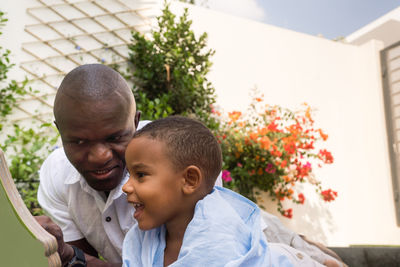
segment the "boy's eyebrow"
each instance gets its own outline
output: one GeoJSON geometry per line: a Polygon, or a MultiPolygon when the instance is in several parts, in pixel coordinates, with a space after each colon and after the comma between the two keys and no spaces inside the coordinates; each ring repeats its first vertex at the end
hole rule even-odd
{"type": "Polygon", "coordinates": [[[142,163],[135,163],[130,165],[131,169],[148,168],[148,167],[146,164],[142,163]]]}

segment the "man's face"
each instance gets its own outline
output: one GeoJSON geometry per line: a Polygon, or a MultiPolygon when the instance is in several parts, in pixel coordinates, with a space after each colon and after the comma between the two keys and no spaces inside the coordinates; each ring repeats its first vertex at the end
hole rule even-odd
{"type": "Polygon", "coordinates": [[[125,166],[124,156],[126,147],[131,139],[135,130],[135,117],[129,105],[116,99],[112,99],[102,102],[90,102],[78,101],[71,99],[66,99],[63,105],[62,114],[56,123],[62,139],[64,149],[67,157],[72,164],[82,175],[90,186],[96,190],[101,191],[109,191],[115,188],[121,181],[123,177],[125,166]]]}
{"type": "Polygon", "coordinates": [[[135,208],[135,212],[134,216],[138,223],[139,228],[143,230],[148,230],[159,226],[165,223],[168,227],[168,223],[176,225],[181,221],[185,221],[184,217],[187,216],[183,208],[184,202],[182,198],[182,185],[184,181],[183,171],[176,171],[171,162],[170,158],[165,151],[165,145],[160,141],[141,136],[132,140],[126,151],[126,163],[130,176],[128,182],[124,185],[122,189],[127,195],[127,199],[135,208]]]}

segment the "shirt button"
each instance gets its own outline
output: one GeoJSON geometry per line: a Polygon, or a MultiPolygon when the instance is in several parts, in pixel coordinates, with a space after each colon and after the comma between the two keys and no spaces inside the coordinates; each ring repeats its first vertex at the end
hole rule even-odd
{"type": "Polygon", "coordinates": [[[111,217],[108,216],[105,218],[106,222],[110,222],[111,221],[111,217]]]}

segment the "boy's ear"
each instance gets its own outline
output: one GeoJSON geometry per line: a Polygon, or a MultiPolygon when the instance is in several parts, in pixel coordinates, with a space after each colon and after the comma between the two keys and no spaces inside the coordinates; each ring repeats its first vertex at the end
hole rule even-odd
{"type": "Polygon", "coordinates": [[[186,194],[192,194],[198,190],[201,186],[203,182],[204,177],[201,171],[197,166],[191,165],[185,169],[183,174],[184,178],[184,183],[182,187],[183,193],[186,194]]]}

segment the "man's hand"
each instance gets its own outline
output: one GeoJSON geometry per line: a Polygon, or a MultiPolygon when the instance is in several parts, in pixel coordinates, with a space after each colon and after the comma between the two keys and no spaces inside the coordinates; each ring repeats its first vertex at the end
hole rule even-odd
{"type": "Polygon", "coordinates": [[[67,263],[72,259],[74,255],[74,251],[72,247],[64,242],[63,235],[61,228],[50,219],[49,217],[45,216],[35,216],[36,221],[48,232],[55,237],[57,241],[58,249],[57,251],[60,257],[63,266],[67,263]]]}
{"type": "MultiPolygon", "coordinates": [[[[35,218],[40,225],[48,232],[56,238],[58,246],[58,252],[61,259],[62,265],[63,266],[70,262],[74,255],[74,251],[70,244],[64,242],[63,235],[61,228],[56,224],[47,216],[35,216],[35,218]]],[[[87,267],[120,267],[121,264],[110,263],[103,261],[99,259],[94,256],[90,255],[91,254],[97,255],[97,253],[90,245],[85,239],[72,242],[75,246],[79,247],[85,251],[85,256],[87,263],[87,267]],[[88,254],[87,255],[87,250],[92,253],[88,254]],[[83,244],[83,247],[79,246],[83,244]]]]}
{"type": "Polygon", "coordinates": [[[324,265],[328,267],[344,267],[348,265],[345,265],[336,260],[332,259],[327,259],[326,261],[325,259],[324,265]]]}

